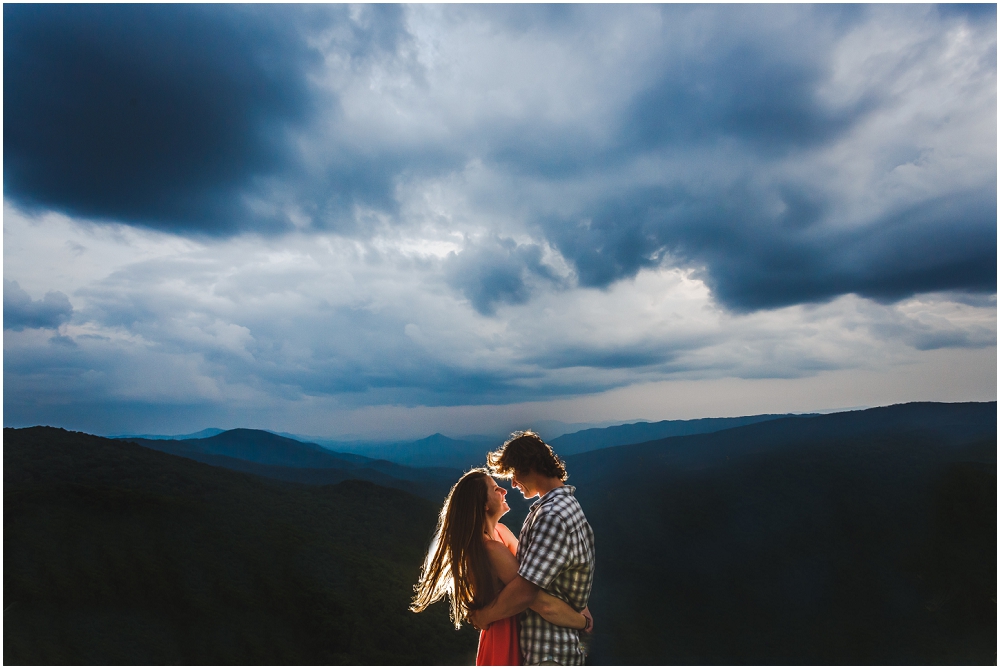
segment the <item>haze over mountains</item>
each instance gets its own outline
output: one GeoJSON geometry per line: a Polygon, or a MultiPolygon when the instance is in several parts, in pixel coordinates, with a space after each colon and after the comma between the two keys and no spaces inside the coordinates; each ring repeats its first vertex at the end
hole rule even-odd
{"type": "MultiPolygon", "coordinates": [[[[593,664],[993,664],[996,645],[996,402],[984,403],[915,403],[825,415],[722,419],[622,426],[554,439],[596,535],[598,568],[591,604],[598,624],[592,647],[593,664]],[[602,447],[651,429],[673,430],[675,436],[602,447]],[[709,426],[699,434],[675,434],[709,426]]],[[[5,663],[450,663],[471,661],[476,635],[448,627],[442,605],[427,619],[404,611],[441,499],[462,470],[483,460],[486,448],[438,436],[409,443],[413,453],[456,464],[450,468],[419,467],[341,452],[256,430],[233,430],[201,439],[116,441],[45,428],[4,431],[5,605],[22,612],[5,616],[5,663]],[[411,654],[384,644],[423,634],[411,654]],[[354,623],[358,597],[378,630],[354,623]]],[[[505,524],[517,531],[528,505],[514,492],[505,524]]]]}
{"type": "MultiPolygon", "coordinates": [[[[351,460],[356,464],[376,460],[386,460],[412,467],[439,467],[464,469],[485,464],[485,453],[500,446],[505,437],[473,436],[456,439],[437,433],[422,439],[395,441],[343,441],[303,437],[293,434],[241,429],[225,431],[215,428],[209,428],[198,433],[171,437],[162,435],[123,435],[112,438],[126,439],[168,452],[199,455],[202,462],[207,455],[232,457],[268,465],[298,467],[318,467],[322,461],[330,468],[345,468],[344,460],[351,460]],[[305,448],[297,450],[290,445],[291,440],[306,444],[305,448]],[[324,460],[317,447],[321,447],[334,457],[324,460]],[[180,442],[184,445],[151,444],[153,440],[164,442],[180,442]],[[255,451],[265,443],[271,445],[271,451],[255,451]],[[270,434],[276,438],[269,441],[266,434],[270,434]],[[351,459],[350,454],[364,457],[351,459]]],[[[560,456],[564,456],[614,446],[674,436],[708,433],[737,426],[772,420],[787,416],[780,414],[766,414],[742,417],[640,422],[600,428],[590,428],[550,438],[545,431],[539,430],[560,456]]],[[[401,478],[415,480],[422,477],[403,474],[401,478]]]]}
{"type": "MultiPolygon", "coordinates": [[[[639,419],[628,421],[619,420],[584,423],[567,423],[555,420],[532,421],[529,428],[545,435],[548,440],[564,435],[588,429],[601,428],[627,423],[646,422],[639,419]]],[[[405,443],[408,439],[372,439],[350,434],[335,437],[299,434],[272,430],[272,433],[301,441],[330,446],[334,444],[348,444],[367,445],[397,443],[405,443]]],[[[173,435],[128,433],[104,435],[110,438],[141,438],[163,440],[177,440],[209,437],[227,431],[221,428],[209,427],[194,433],[173,435]]],[[[504,440],[506,433],[487,434],[462,434],[451,438],[462,441],[489,441],[504,440]]]]}

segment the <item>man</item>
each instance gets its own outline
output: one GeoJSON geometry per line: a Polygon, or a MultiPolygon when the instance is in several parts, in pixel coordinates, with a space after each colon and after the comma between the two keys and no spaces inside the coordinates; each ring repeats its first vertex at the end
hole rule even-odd
{"type": "Polygon", "coordinates": [[[520,533],[517,557],[519,564],[518,576],[507,584],[491,605],[471,613],[472,623],[481,630],[498,620],[520,614],[520,646],[525,664],[583,665],[586,652],[580,643],[578,630],[554,626],[528,608],[540,588],[567,602],[586,617],[589,624],[585,631],[590,632],[593,624],[587,605],[592,585],[595,560],[593,532],[574,495],[575,487],[564,485],[567,475],[563,464],[537,433],[517,432],[498,450],[487,455],[488,465],[498,477],[510,479],[526,498],[540,497],[531,507],[520,533]]]}

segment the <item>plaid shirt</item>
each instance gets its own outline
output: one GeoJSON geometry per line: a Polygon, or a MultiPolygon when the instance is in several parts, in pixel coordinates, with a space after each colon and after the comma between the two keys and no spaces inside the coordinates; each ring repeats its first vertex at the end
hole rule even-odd
{"type": "MultiPolygon", "coordinates": [[[[579,611],[586,607],[592,586],[595,561],[593,532],[574,494],[575,486],[561,486],[550,491],[532,505],[521,530],[517,555],[520,576],[540,587],[550,594],[569,603],[573,608],[579,611]]],[[[525,664],[535,664],[548,659],[564,665],[584,665],[585,650],[581,647],[578,630],[554,626],[530,609],[522,614],[520,626],[520,645],[525,664]]]]}

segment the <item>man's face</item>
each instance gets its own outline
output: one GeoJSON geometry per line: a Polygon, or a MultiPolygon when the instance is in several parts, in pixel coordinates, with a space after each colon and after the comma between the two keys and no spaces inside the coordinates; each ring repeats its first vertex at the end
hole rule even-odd
{"type": "Polygon", "coordinates": [[[531,471],[527,472],[515,470],[512,476],[512,483],[522,494],[527,500],[539,494],[533,485],[533,477],[531,471]]]}

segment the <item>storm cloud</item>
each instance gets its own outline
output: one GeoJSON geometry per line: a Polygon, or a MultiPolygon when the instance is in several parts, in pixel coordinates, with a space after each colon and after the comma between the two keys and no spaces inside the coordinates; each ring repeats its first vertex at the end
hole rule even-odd
{"type": "Polygon", "coordinates": [[[530,299],[532,282],[540,279],[557,284],[560,279],[551,268],[543,264],[543,249],[535,244],[519,244],[512,239],[497,237],[488,239],[471,249],[466,248],[459,254],[452,252],[448,257],[447,270],[450,283],[463,292],[478,312],[485,315],[493,315],[499,304],[523,304],[530,299]]]}
{"type": "MultiPolygon", "coordinates": [[[[378,119],[352,119],[343,106],[352,93],[343,77],[376,76],[394,83],[397,96],[382,94],[384,104],[420,107],[434,100],[434,85],[447,85],[418,53],[402,8],[376,5],[354,15],[345,8],[152,6],[5,6],[5,189],[11,201],[82,216],[191,232],[216,233],[333,227],[347,234],[370,236],[380,215],[405,226],[395,188],[409,178],[443,176],[476,159],[512,176],[537,175],[534,187],[560,198],[571,216],[552,216],[539,201],[521,222],[563,253],[582,286],[602,287],[668,261],[700,269],[722,304],[740,311],[827,299],[848,292],[889,300],[928,290],[990,291],[995,284],[995,179],[988,172],[958,192],[927,192],[850,220],[837,220],[830,203],[845,196],[828,183],[798,179],[786,166],[821,153],[900,101],[892,85],[913,62],[940,56],[950,29],[986,29],[995,22],[995,14],[938,13],[932,8],[899,8],[878,16],[868,7],[655,8],[662,44],[638,41],[646,67],[593,118],[524,117],[523,110],[477,111],[481,120],[459,126],[454,110],[438,109],[444,134],[432,142],[419,135],[387,142],[378,119]],[[876,50],[860,67],[867,80],[846,88],[838,79],[838,48],[872,20],[920,20],[938,32],[910,41],[884,79],[876,75],[889,56],[876,50]],[[693,164],[697,185],[673,167],[588,193],[565,193],[565,183],[636,170],[638,163],[670,160],[679,155],[716,158],[710,170],[693,164]],[[608,124],[603,138],[585,131],[594,122],[608,124]],[[358,219],[358,206],[377,215],[358,219]],[[316,85],[332,74],[338,85],[316,85]]],[[[513,253],[501,248],[487,261],[479,245],[463,251],[453,283],[482,314],[498,303],[524,303],[531,293],[513,262],[538,275],[538,261],[525,256],[536,243],[513,253]]],[[[632,9],[571,7],[556,13],[540,7],[472,14],[518,40],[539,39],[574,51],[573,38],[593,32],[600,19],[632,9]]],[[[984,43],[971,68],[965,64],[966,85],[996,78],[991,46],[984,43]]],[[[490,88],[488,76],[466,94],[473,98],[490,88]]],[[[600,73],[581,71],[582,85],[592,87],[600,73]]],[[[453,22],[467,17],[462,8],[443,12],[453,22]]],[[[910,153],[927,154],[917,137],[910,153]]]]}
{"type": "Polygon", "coordinates": [[[921,292],[952,290],[991,293],[996,289],[996,189],[983,189],[937,197],[843,228],[822,225],[823,196],[788,189],[776,199],[782,211],[769,216],[765,195],[738,188],[710,201],[663,189],[638,191],[607,202],[581,222],[566,220],[548,223],[549,235],[575,266],[582,286],[602,287],[663,263],[664,258],[703,269],[704,280],[720,303],[738,312],[820,301],[848,293],[890,302],[921,292]]]}
{"type": "MultiPolygon", "coordinates": [[[[4,147],[6,197],[25,206],[54,209],[79,216],[193,233],[234,233],[245,229],[282,230],[289,221],[259,203],[270,182],[294,177],[298,170],[295,134],[319,111],[308,81],[322,64],[322,55],[308,43],[309,37],[343,25],[355,28],[342,35],[342,44],[354,58],[363,59],[378,49],[395,49],[399,9],[374,6],[368,30],[347,20],[345,8],[286,6],[132,5],[24,5],[4,7],[4,147]]],[[[344,192],[358,192],[358,183],[347,183],[344,192]]],[[[330,101],[325,113],[336,113],[336,99],[330,101]]]]}
{"type": "Polygon", "coordinates": [[[18,282],[4,279],[3,306],[4,328],[19,331],[25,328],[39,328],[54,329],[71,318],[73,308],[66,295],[58,291],[48,291],[41,300],[32,300],[29,294],[19,287],[18,282]]]}

